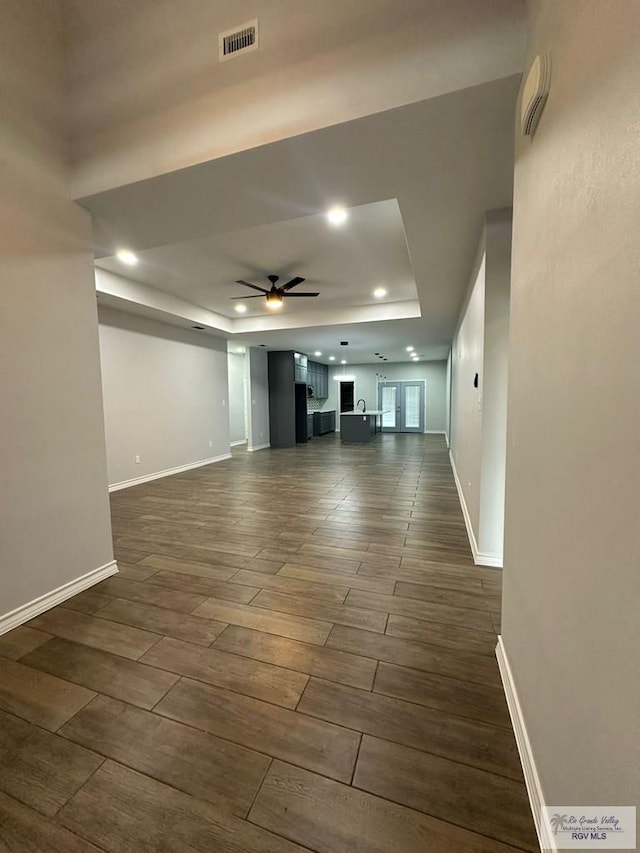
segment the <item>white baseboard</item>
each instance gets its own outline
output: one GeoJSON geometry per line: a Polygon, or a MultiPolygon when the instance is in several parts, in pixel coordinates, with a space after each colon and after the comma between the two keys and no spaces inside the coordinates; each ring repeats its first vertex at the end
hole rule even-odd
{"type": "Polygon", "coordinates": [[[522,767],[530,805],[541,851],[545,853],[556,853],[557,849],[553,838],[546,825],[541,819],[542,809],[545,805],[545,801],[522,711],[502,637],[499,635],[496,650],[496,656],[522,767]]]}
{"type": "Polygon", "coordinates": [[[466,503],[461,483],[458,476],[452,453],[449,450],[449,457],[460,502],[473,558],[475,564],[481,566],[503,568],[503,556],[497,554],[487,553],[479,551],[477,542],[466,503]]]}
{"type": "Polygon", "coordinates": [[[449,454],[450,461],[461,506],[474,561],[477,565],[478,548],[469,513],[466,503],[463,490],[458,475],[451,450],[449,454]]]}
{"type": "Polygon", "coordinates": [[[266,443],[264,444],[256,445],[247,447],[248,452],[255,452],[261,450],[270,448],[270,443],[266,443]]]}
{"type": "Polygon", "coordinates": [[[231,459],[231,454],[227,453],[219,456],[206,459],[173,468],[112,484],[108,487],[110,493],[116,491],[165,477],[184,472],[211,464],[231,459]]]}
{"type": "Polygon", "coordinates": [[[475,560],[476,564],[487,567],[503,568],[503,556],[499,554],[495,554],[478,551],[475,560]]]}
{"type": "Polygon", "coordinates": [[[247,439],[241,439],[243,440],[239,440],[231,442],[230,443],[230,447],[233,447],[242,445],[247,444],[247,439]]]}
{"type": "Polygon", "coordinates": [[[0,617],[0,635],[7,632],[82,591],[118,572],[117,562],[114,560],[81,576],[0,617]]]}
{"type": "Polygon", "coordinates": [[[425,430],[425,434],[436,434],[445,435],[446,438],[446,432],[443,430],[425,430]]]}

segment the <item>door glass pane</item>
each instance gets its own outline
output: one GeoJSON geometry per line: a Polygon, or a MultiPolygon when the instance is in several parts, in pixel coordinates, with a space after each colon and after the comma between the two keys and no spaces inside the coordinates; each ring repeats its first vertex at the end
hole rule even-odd
{"type": "Polygon", "coordinates": [[[396,386],[388,386],[386,385],[382,387],[382,409],[384,413],[382,416],[382,427],[395,428],[396,424],[396,406],[397,390],[396,386]]]}
{"type": "Polygon", "coordinates": [[[420,387],[415,385],[407,385],[404,389],[404,428],[411,429],[420,429],[420,387]]]}

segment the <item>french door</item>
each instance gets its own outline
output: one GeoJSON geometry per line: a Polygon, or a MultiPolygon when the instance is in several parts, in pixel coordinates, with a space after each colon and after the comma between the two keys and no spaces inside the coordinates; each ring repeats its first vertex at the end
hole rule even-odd
{"type": "Polygon", "coordinates": [[[383,411],[382,418],[382,432],[411,432],[420,433],[424,432],[425,402],[425,386],[423,381],[398,381],[394,382],[380,382],[378,388],[378,408],[383,411]]]}

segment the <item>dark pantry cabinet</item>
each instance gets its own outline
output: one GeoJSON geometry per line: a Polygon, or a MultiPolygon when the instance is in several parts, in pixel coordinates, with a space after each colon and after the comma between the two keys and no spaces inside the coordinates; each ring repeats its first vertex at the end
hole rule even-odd
{"type": "Polygon", "coordinates": [[[307,442],[307,356],[293,351],[268,352],[269,413],[270,431],[270,443],[272,447],[281,448],[293,447],[297,443],[307,442]]]}

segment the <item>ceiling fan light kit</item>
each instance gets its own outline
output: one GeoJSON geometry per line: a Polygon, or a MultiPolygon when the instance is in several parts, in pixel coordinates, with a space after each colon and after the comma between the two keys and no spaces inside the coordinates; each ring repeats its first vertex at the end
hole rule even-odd
{"type": "Polygon", "coordinates": [[[280,277],[271,273],[267,277],[271,284],[270,290],[243,280],[237,280],[236,283],[246,286],[259,292],[258,295],[234,297],[231,298],[234,300],[240,299],[261,298],[265,298],[267,308],[274,310],[279,309],[283,307],[285,298],[319,297],[319,292],[290,293],[289,291],[304,282],[305,278],[297,276],[293,278],[285,284],[278,287],[277,283],[280,277]]]}

